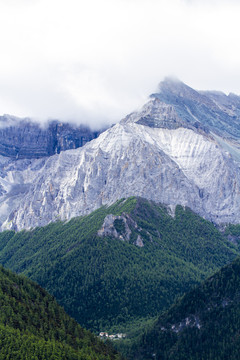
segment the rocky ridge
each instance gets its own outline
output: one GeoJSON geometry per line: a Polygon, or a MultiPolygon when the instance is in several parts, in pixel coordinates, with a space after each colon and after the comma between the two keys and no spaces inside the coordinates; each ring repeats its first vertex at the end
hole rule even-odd
{"type": "Polygon", "coordinates": [[[73,125],[66,123],[62,123],[58,121],[52,121],[42,126],[38,123],[34,122],[29,119],[21,119],[7,115],[5,115],[0,117],[0,155],[1,155],[15,159],[30,159],[51,156],[62,151],[73,149],[83,146],[89,141],[97,137],[102,131],[92,131],[89,127],[81,125],[79,126],[73,125]]]}
{"type": "Polygon", "coordinates": [[[167,80],[161,84],[159,93],[153,95],[141,111],[130,114],[119,123],[104,132],[97,138],[87,143],[81,148],[65,151],[52,156],[38,159],[22,159],[16,160],[1,158],[2,168],[0,182],[1,188],[0,219],[3,229],[18,229],[40,226],[59,219],[65,220],[80,215],[86,214],[103,205],[108,205],[123,197],[139,196],[169,205],[173,209],[178,204],[189,207],[200,215],[217,223],[239,223],[240,197],[240,151],[239,147],[240,135],[238,131],[240,124],[240,100],[237,96],[197,92],[182,83],[167,80]]]}

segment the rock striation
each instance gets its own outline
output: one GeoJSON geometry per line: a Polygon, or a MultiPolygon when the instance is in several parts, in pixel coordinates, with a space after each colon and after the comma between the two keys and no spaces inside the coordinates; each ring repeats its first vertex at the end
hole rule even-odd
{"type": "Polygon", "coordinates": [[[6,115],[0,117],[0,155],[16,159],[28,159],[45,157],[50,156],[65,150],[81,147],[91,140],[97,137],[102,131],[92,131],[89,127],[81,125],[79,126],[71,125],[67,123],[62,123],[58,121],[52,121],[42,126],[38,123],[33,122],[29,119],[20,119],[6,115]]]}
{"type": "Polygon", "coordinates": [[[1,156],[0,201],[0,217],[1,229],[19,229],[41,226],[58,219],[66,220],[79,215],[87,214],[103,205],[110,205],[122,197],[139,196],[165,204],[172,209],[178,204],[189,207],[202,216],[216,223],[240,223],[240,156],[238,127],[240,123],[239,116],[240,105],[239,97],[230,95],[229,103],[224,94],[206,93],[198,92],[181,83],[167,80],[161,84],[159,93],[153,95],[148,103],[139,111],[129,115],[119,123],[99,135],[99,137],[87,143],[83,147],[36,159],[12,159],[1,156]]]}

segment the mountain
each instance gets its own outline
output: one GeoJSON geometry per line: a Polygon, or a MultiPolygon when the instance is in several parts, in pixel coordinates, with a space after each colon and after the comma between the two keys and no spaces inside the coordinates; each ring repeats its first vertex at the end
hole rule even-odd
{"type": "Polygon", "coordinates": [[[40,124],[29,119],[20,119],[9,115],[0,116],[0,155],[14,159],[32,159],[44,157],[48,157],[65,150],[79,148],[89,141],[97,137],[102,131],[93,131],[86,126],[81,125],[77,126],[66,123],[62,123],[58,121],[51,121],[44,125],[40,126],[40,124]]]}
{"type": "Polygon", "coordinates": [[[181,295],[231,261],[240,253],[238,246],[231,243],[224,234],[220,232],[211,222],[205,220],[187,208],[177,206],[173,217],[165,206],[140,198],[131,197],[117,202],[109,207],[102,207],[89,215],[66,222],[59,221],[40,228],[36,228],[29,231],[24,230],[19,232],[7,231],[0,233],[0,261],[4,266],[29,277],[48,290],[64,308],[68,314],[72,316],[83,326],[96,332],[113,330],[117,332],[136,326],[136,321],[142,323],[167,308],[181,295]]]}
{"type": "Polygon", "coordinates": [[[110,205],[122,197],[139,196],[169,205],[174,211],[175,205],[187,206],[205,218],[219,224],[239,222],[240,193],[240,172],[239,125],[240,98],[235,95],[226,95],[214,92],[197,92],[181,82],[167,79],[160,85],[159,92],[153,95],[148,103],[138,112],[133,113],[80,148],[61,152],[52,156],[35,159],[15,159],[0,157],[1,168],[0,189],[0,219],[1,229],[12,229],[19,230],[45,225],[52,221],[69,219],[76,216],[88,214],[103,205],[110,205]]]}
{"type": "Polygon", "coordinates": [[[239,359],[240,345],[240,338],[239,334],[240,322],[240,298],[239,294],[240,284],[240,260],[239,258],[231,264],[223,268],[222,270],[211,277],[201,285],[184,296],[173,306],[167,312],[160,316],[153,328],[145,333],[141,340],[134,357],[135,359],[180,360],[190,359],[197,360],[203,359],[210,360],[225,360],[223,359],[235,360],[239,359]]]}
{"type": "Polygon", "coordinates": [[[159,100],[168,110],[172,107],[179,121],[184,122],[186,127],[200,129],[212,135],[217,135],[224,139],[227,143],[231,142],[239,148],[240,142],[240,97],[231,93],[228,96],[221,92],[213,91],[196,91],[180,81],[168,78],[159,85],[159,92],[151,96],[153,100],[159,100]]]}
{"type": "Polygon", "coordinates": [[[93,335],[79,326],[73,319],[69,317],[50,295],[46,291],[36,284],[26,278],[13,273],[0,267],[0,340],[1,344],[0,351],[0,359],[36,359],[40,360],[49,359],[66,359],[73,360],[82,359],[103,360],[120,359],[120,356],[110,347],[105,345],[93,335]]]}

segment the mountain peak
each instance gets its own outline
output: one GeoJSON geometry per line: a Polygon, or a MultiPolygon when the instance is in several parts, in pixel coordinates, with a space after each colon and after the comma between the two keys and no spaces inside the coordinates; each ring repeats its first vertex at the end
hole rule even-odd
{"type": "Polygon", "coordinates": [[[184,83],[177,78],[171,77],[167,77],[162,81],[161,81],[158,87],[158,92],[159,93],[151,95],[154,97],[159,95],[174,95],[183,98],[189,98],[197,99],[202,96],[200,93],[184,83]]]}
{"type": "Polygon", "coordinates": [[[23,229],[46,224],[52,220],[68,219],[74,216],[83,215],[103,205],[109,205],[121,197],[140,196],[172,206],[179,204],[188,206],[201,215],[218,223],[239,221],[240,177],[239,167],[240,159],[240,102],[211,93],[203,94],[175,79],[168,78],[160,84],[160,89],[140,111],[131,114],[119,123],[103,133],[96,139],[85,144],[87,134],[62,126],[52,129],[49,143],[47,137],[37,129],[26,131],[15,131],[15,137],[0,130],[0,154],[12,153],[11,160],[2,157],[2,171],[0,179],[0,224],[2,228],[23,229]],[[33,158],[32,153],[37,154],[37,159],[30,162],[21,160],[33,158]],[[77,148],[76,143],[81,140],[84,146],[77,148]],[[46,156],[40,162],[38,158],[46,156]]]}
{"type": "Polygon", "coordinates": [[[162,80],[159,84],[159,88],[160,90],[162,86],[176,87],[181,86],[185,86],[187,85],[178,78],[173,76],[167,76],[169,77],[165,77],[164,80],[162,80]]]}
{"type": "Polygon", "coordinates": [[[166,76],[159,84],[160,87],[162,85],[160,84],[164,84],[175,85],[173,86],[180,84],[186,85],[180,80],[180,79],[174,76],[166,76]]]}

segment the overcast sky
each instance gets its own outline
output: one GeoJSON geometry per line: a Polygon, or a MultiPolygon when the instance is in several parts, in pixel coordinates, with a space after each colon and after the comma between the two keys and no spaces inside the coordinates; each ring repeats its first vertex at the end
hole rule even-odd
{"type": "Polygon", "coordinates": [[[98,127],[106,123],[110,124],[118,121],[128,113],[136,109],[146,101],[148,95],[156,90],[159,82],[166,76],[175,76],[195,89],[209,90],[213,89],[240,94],[240,1],[227,0],[84,0],[0,0],[0,114],[6,113],[22,117],[27,116],[43,120],[51,118],[89,124],[98,127]]]}

